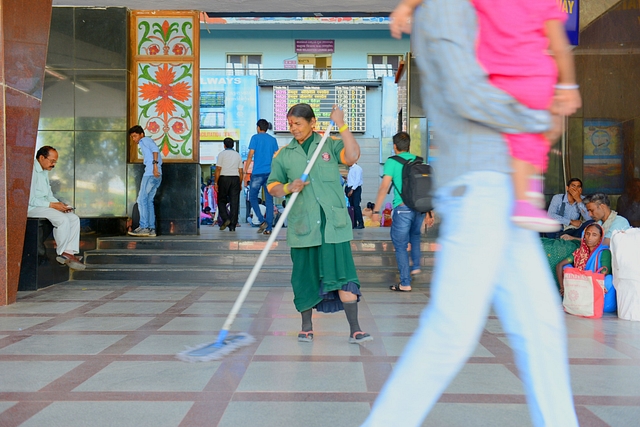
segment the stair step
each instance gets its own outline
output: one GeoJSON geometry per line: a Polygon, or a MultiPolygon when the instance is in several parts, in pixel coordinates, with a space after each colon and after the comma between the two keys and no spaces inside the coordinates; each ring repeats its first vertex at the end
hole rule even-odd
{"type": "MultiPolygon", "coordinates": [[[[211,267],[224,266],[228,267],[235,266],[252,266],[257,262],[261,251],[244,251],[241,255],[234,251],[230,253],[222,251],[214,252],[174,251],[140,250],[133,251],[125,250],[99,250],[97,251],[87,251],[85,255],[86,265],[97,266],[107,264],[130,265],[159,265],[206,266],[211,267]]],[[[391,252],[376,253],[364,252],[353,252],[353,258],[356,266],[396,266],[395,253],[391,252]]],[[[292,264],[288,249],[286,252],[280,251],[271,251],[265,260],[265,266],[285,266],[290,268],[292,264]]],[[[422,257],[422,265],[428,266],[433,265],[434,252],[423,252],[422,257]]]]}
{"type": "MultiPolygon", "coordinates": [[[[194,238],[174,237],[175,236],[149,238],[121,237],[100,238],[97,242],[97,250],[125,249],[130,251],[145,250],[198,251],[260,251],[265,247],[268,239],[248,240],[210,240],[194,238]]],[[[390,240],[353,240],[351,244],[352,251],[375,252],[394,252],[393,245],[390,240]]],[[[289,251],[285,236],[278,236],[270,251],[289,251]]],[[[421,245],[421,252],[432,252],[436,250],[436,244],[431,240],[422,240],[421,245]]]]}
{"type": "MultiPolygon", "coordinates": [[[[147,282],[167,284],[173,284],[196,283],[218,285],[243,284],[249,276],[252,266],[215,267],[171,265],[173,266],[145,265],[104,264],[106,265],[88,265],[85,271],[71,270],[71,280],[99,280],[141,282],[147,282]]],[[[357,267],[358,276],[362,284],[375,284],[388,285],[397,282],[397,267],[393,266],[357,267]]],[[[290,280],[291,268],[279,266],[263,266],[256,279],[256,283],[263,285],[288,285],[290,280]]],[[[414,277],[418,283],[425,283],[429,281],[431,276],[431,268],[422,268],[422,272],[414,277]]]]}

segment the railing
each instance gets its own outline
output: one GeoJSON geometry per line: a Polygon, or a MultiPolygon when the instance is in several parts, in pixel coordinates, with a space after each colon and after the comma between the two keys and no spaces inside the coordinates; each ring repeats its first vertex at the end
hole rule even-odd
{"type": "Polygon", "coordinates": [[[214,71],[219,71],[220,75],[229,76],[237,76],[252,75],[258,77],[262,82],[295,80],[297,81],[302,80],[321,81],[325,80],[340,81],[379,81],[380,78],[389,76],[390,77],[395,76],[395,71],[390,64],[369,64],[367,68],[317,68],[312,65],[297,65],[297,68],[264,68],[260,65],[256,64],[249,64],[246,68],[239,64],[228,63],[226,68],[204,68],[201,70],[214,71]]]}

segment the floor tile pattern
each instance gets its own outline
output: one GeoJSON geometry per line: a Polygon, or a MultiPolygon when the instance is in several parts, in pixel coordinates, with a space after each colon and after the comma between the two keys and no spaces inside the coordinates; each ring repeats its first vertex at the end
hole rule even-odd
{"type": "MultiPolygon", "coordinates": [[[[186,347],[213,341],[240,290],[233,288],[116,285],[68,282],[35,292],[20,294],[18,304],[0,308],[0,427],[103,427],[165,427],[240,426],[272,427],[359,426],[418,323],[418,316],[429,299],[429,288],[416,288],[410,294],[363,288],[363,299],[359,306],[361,326],[374,336],[374,341],[361,346],[347,343],[348,327],[344,314],[314,314],[315,342],[301,344],[295,339],[300,326],[299,314],[293,309],[291,289],[286,286],[252,289],[231,330],[249,332],[257,341],[217,362],[188,364],[175,359],[174,355],[186,347]]],[[[640,414],[640,322],[628,322],[609,315],[597,320],[566,316],[574,400],[582,427],[625,427],[638,425],[640,414]]],[[[423,425],[431,427],[495,427],[530,426],[525,398],[506,335],[492,312],[474,353],[449,387],[423,425]]]]}

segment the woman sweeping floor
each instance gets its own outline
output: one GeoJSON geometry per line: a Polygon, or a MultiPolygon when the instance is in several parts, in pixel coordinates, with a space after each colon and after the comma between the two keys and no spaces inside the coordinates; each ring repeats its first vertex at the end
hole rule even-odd
{"type": "Polygon", "coordinates": [[[302,327],[298,337],[298,341],[309,342],[313,341],[312,310],[329,313],[344,309],[350,327],[349,342],[356,343],[371,341],[372,337],[361,329],[358,322],[358,302],[361,295],[360,286],[351,252],[350,242],[353,238],[351,224],[340,182],[339,163],[351,165],[359,159],[360,147],[344,122],[344,113],[334,105],[330,118],[339,129],[342,139],[335,140],[328,138],[306,181],[299,179],[322,138],[314,131],[316,120],[314,112],[308,104],[296,104],[286,114],[293,139],[288,145],[279,150],[272,162],[272,170],[268,180],[268,192],[275,197],[284,197],[296,192],[300,193],[288,217],[287,243],[290,247],[293,264],[291,281],[294,293],[294,304],[302,316],[302,327]]]}

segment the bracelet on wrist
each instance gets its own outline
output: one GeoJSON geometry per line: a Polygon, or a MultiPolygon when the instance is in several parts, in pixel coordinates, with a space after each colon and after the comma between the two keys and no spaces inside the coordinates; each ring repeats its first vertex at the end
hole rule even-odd
{"type": "Polygon", "coordinates": [[[284,184],[283,188],[285,195],[287,195],[291,193],[288,189],[288,183],[284,184]]]}
{"type": "Polygon", "coordinates": [[[556,89],[563,90],[569,90],[578,89],[580,85],[576,84],[557,84],[554,86],[556,89]]]}
{"type": "Polygon", "coordinates": [[[380,211],[373,211],[373,214],[378,215],[380,214],[380,211]]]}
{"type": "Polygon", "coordinates": [[[341,133],[347,130],[348,129],[348,125],[346,124],[344,124],[337,130],[341,133]]]}

